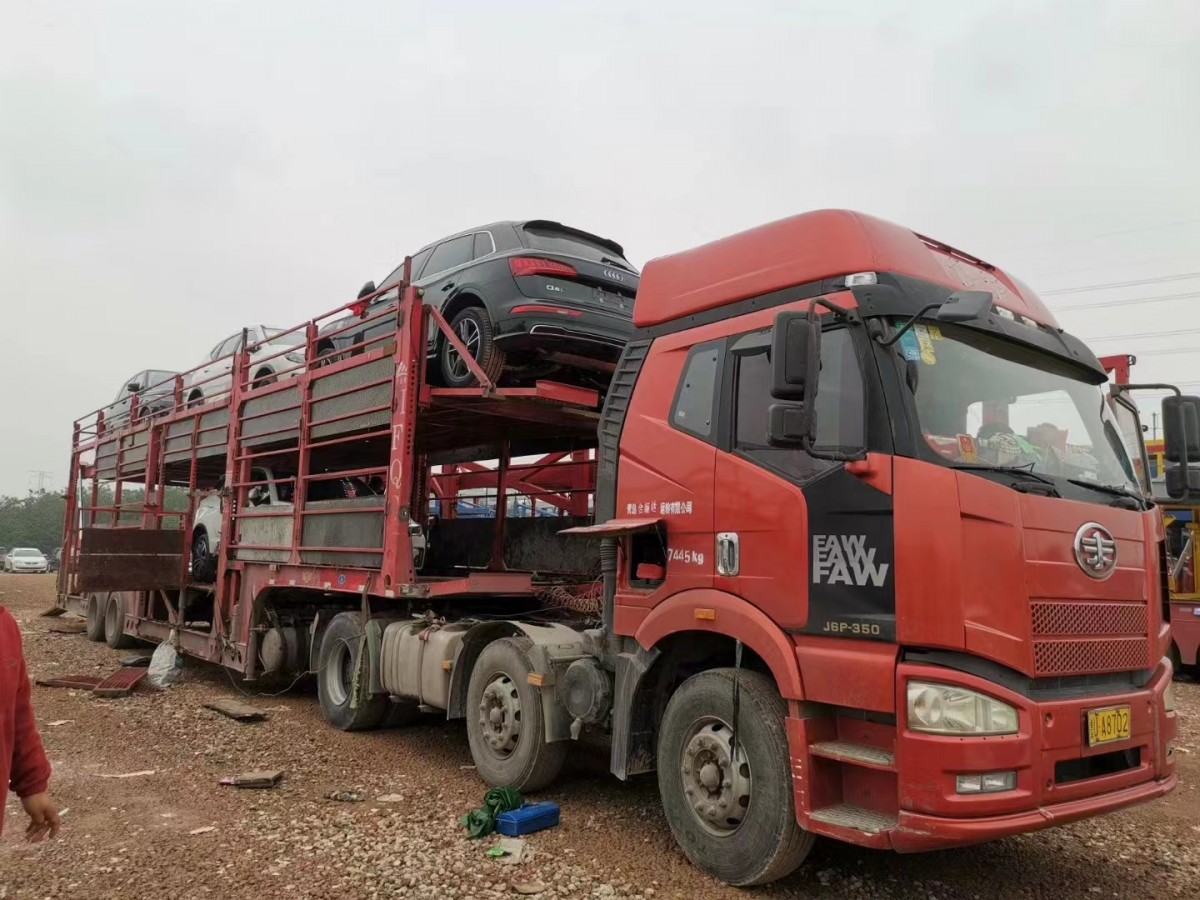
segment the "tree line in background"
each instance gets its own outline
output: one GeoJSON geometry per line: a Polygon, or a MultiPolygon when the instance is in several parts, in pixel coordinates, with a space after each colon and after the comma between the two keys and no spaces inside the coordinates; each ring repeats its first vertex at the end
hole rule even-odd
{"type": "MultiPolygon", "coordinates": [[[[48,554],[61,546],[67,501],[63,493],[48,491],[35,491],[23,497],[0,496],[0,547],[9,549],[17,547],[34,547],[48,554]]],[[[141,521],[140,512],[144,492],[142,488],[126,487],[122,493],[122,511],[120,515],[120,525],[134,525],[141,521]]],[[[187,491],[181,488],[167,488],[165,502],[166,509],[183,513],[187,508],[187,491]]],[[[99,490],[96,507],[111,507],[115,501],[113,484],[103,484],[99,490]]],[[[112,524],[113,513],[95,513],[94,525],[105,526],[112,524]]],[[[166,528],[180,528],[179,518],[166,518],[163,523],[166,528]]]]}

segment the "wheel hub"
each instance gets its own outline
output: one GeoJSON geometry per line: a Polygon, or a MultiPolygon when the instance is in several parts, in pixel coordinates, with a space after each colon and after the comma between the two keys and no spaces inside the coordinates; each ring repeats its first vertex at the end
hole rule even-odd
{"type": "Polygon", "coordinates": [[[726,836],[737,830],[744,819],[750,802],[752,780],[748,760],[740,743],[735,758],[731,746],[732,731],[724,721],[710,719],[697,722],[683,748],[681,771],[684,793],[700,825],[708,831],[719,836],[726,836]]]}
{"type": "MultiPolygon", "coordinates": [[[[455,329],[456,335],[473,359],[478,359],[481,337],[478,325],[472,320],[468,318],[460,322],[455,329]]],[[[452,346],[448,346],[449,366],[453,374],[457,377],[465,376],[469,372],[469,368],[457,350],[452,346]]]]}
{"type": "Polygon", "coordinates": [[[507,757],[515,750],[519,738],[521,725],[521,705],[516,685],[507,675],[497,674],[484,689],[479,707],[478,723],[486,744],[498,756],[507,757]]]}

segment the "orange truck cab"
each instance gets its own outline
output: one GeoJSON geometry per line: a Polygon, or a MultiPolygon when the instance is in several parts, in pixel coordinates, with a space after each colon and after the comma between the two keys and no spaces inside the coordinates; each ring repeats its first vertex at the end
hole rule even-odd
{"type": "Polygon", "coordinates": [[[620,778],[657,769],[666,816],[689,858],[730,884],[753,884],[776,878],[800,864],[816,834],[898,852],[943,848],[1041,829],[1160,797],[1177,784],[1162,517],[1141,492],[1132,456],[1102,392],[1106,371],[1082,341],[1064,332],[1030,288],[991,264],[897,225],[849,211],[819,211],[789,218],[647,264],[635,304],[636,332],[614,374],[601,421],[595,525],[582,530],[603,538],[606,614],[615,667],[612,769],[620,778]]]}

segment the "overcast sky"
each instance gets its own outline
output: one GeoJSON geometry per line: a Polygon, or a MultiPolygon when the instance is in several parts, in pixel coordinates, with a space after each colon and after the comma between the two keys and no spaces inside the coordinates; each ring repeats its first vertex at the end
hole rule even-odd
{"type": "Polygon", "coordinates": [[[1104,352],[1138,353],[1140,378],[1200,385],[1200,352],[1154,353],[1199,346],[1200,278],[1157,280],[1200,271],[1200,8],[1193,2],[699,2],[354,2],[0,2],[0,493],[23,493],[47,470],[50,486],[65,484],[71,419],[110,400],[128,375],[147,367],[186,369],[243,324],[289,325],[346,302],[365,280],[386,274],[406,253],[449,232],[501,218],[550,217],[619,240],[636,263],[802,210],[847,206],[892,219],[1000,264],[1043,292],[1066,326],[1104,352]],[[1145,283],[1070,293],[1053,291],[1133,281],[1145,283]]]}

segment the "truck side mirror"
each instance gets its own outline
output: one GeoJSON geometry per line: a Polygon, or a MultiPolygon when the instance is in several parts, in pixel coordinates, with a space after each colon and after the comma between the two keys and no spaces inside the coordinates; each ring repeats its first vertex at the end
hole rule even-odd
{"type": "Polygon", "coordinates": [[[1190,499],[1200,496],[1200,469],[1190,466],[1185,470],[1180,464],[1166,466],[1164,475],[1165,487],[1168,497],[1174,500],[1190,499]]]}
{"type": "Polygon", "coordinates": [[[816,397],[820,367],[821,326],[819,322],[806,313],[782,312],[776,316],[771,353],[772,375],[771,396],[779,400],[812,402],[816,397]]]}
{"type": "Polygon", "coordinates": [[[770,392],[772,397],[787,402],[772,404],[768,411],[768,440],[773,446],[790,447],[808,447],[816,436],[815,401],[819,382],[821,330],[821,323],[807,313],[781,312],[776,317],[773,334],[771,354],[772,378],[770,392]]]}
{"type": "Polygon", "coordinates": [[[1200,496],[1200,397],[1190,396],[1171,396],[1161,401],[1164,427],[1164,453],[1166,462],[1176,464],[1165,468],[1165,486],[1169,497],[1173,499],[1189,499],[1200,496]]]}
{"type": "Polygon", "coordinates": [[[1164,447],[1166,459],[1171,462],[1178,462],[1186,460],[1189,464],[1200,463],[1200,397],[1190,396],[1173,396],[1165,398],[1162,402],[1162,409],[1164,428],[1164,447]]]}

